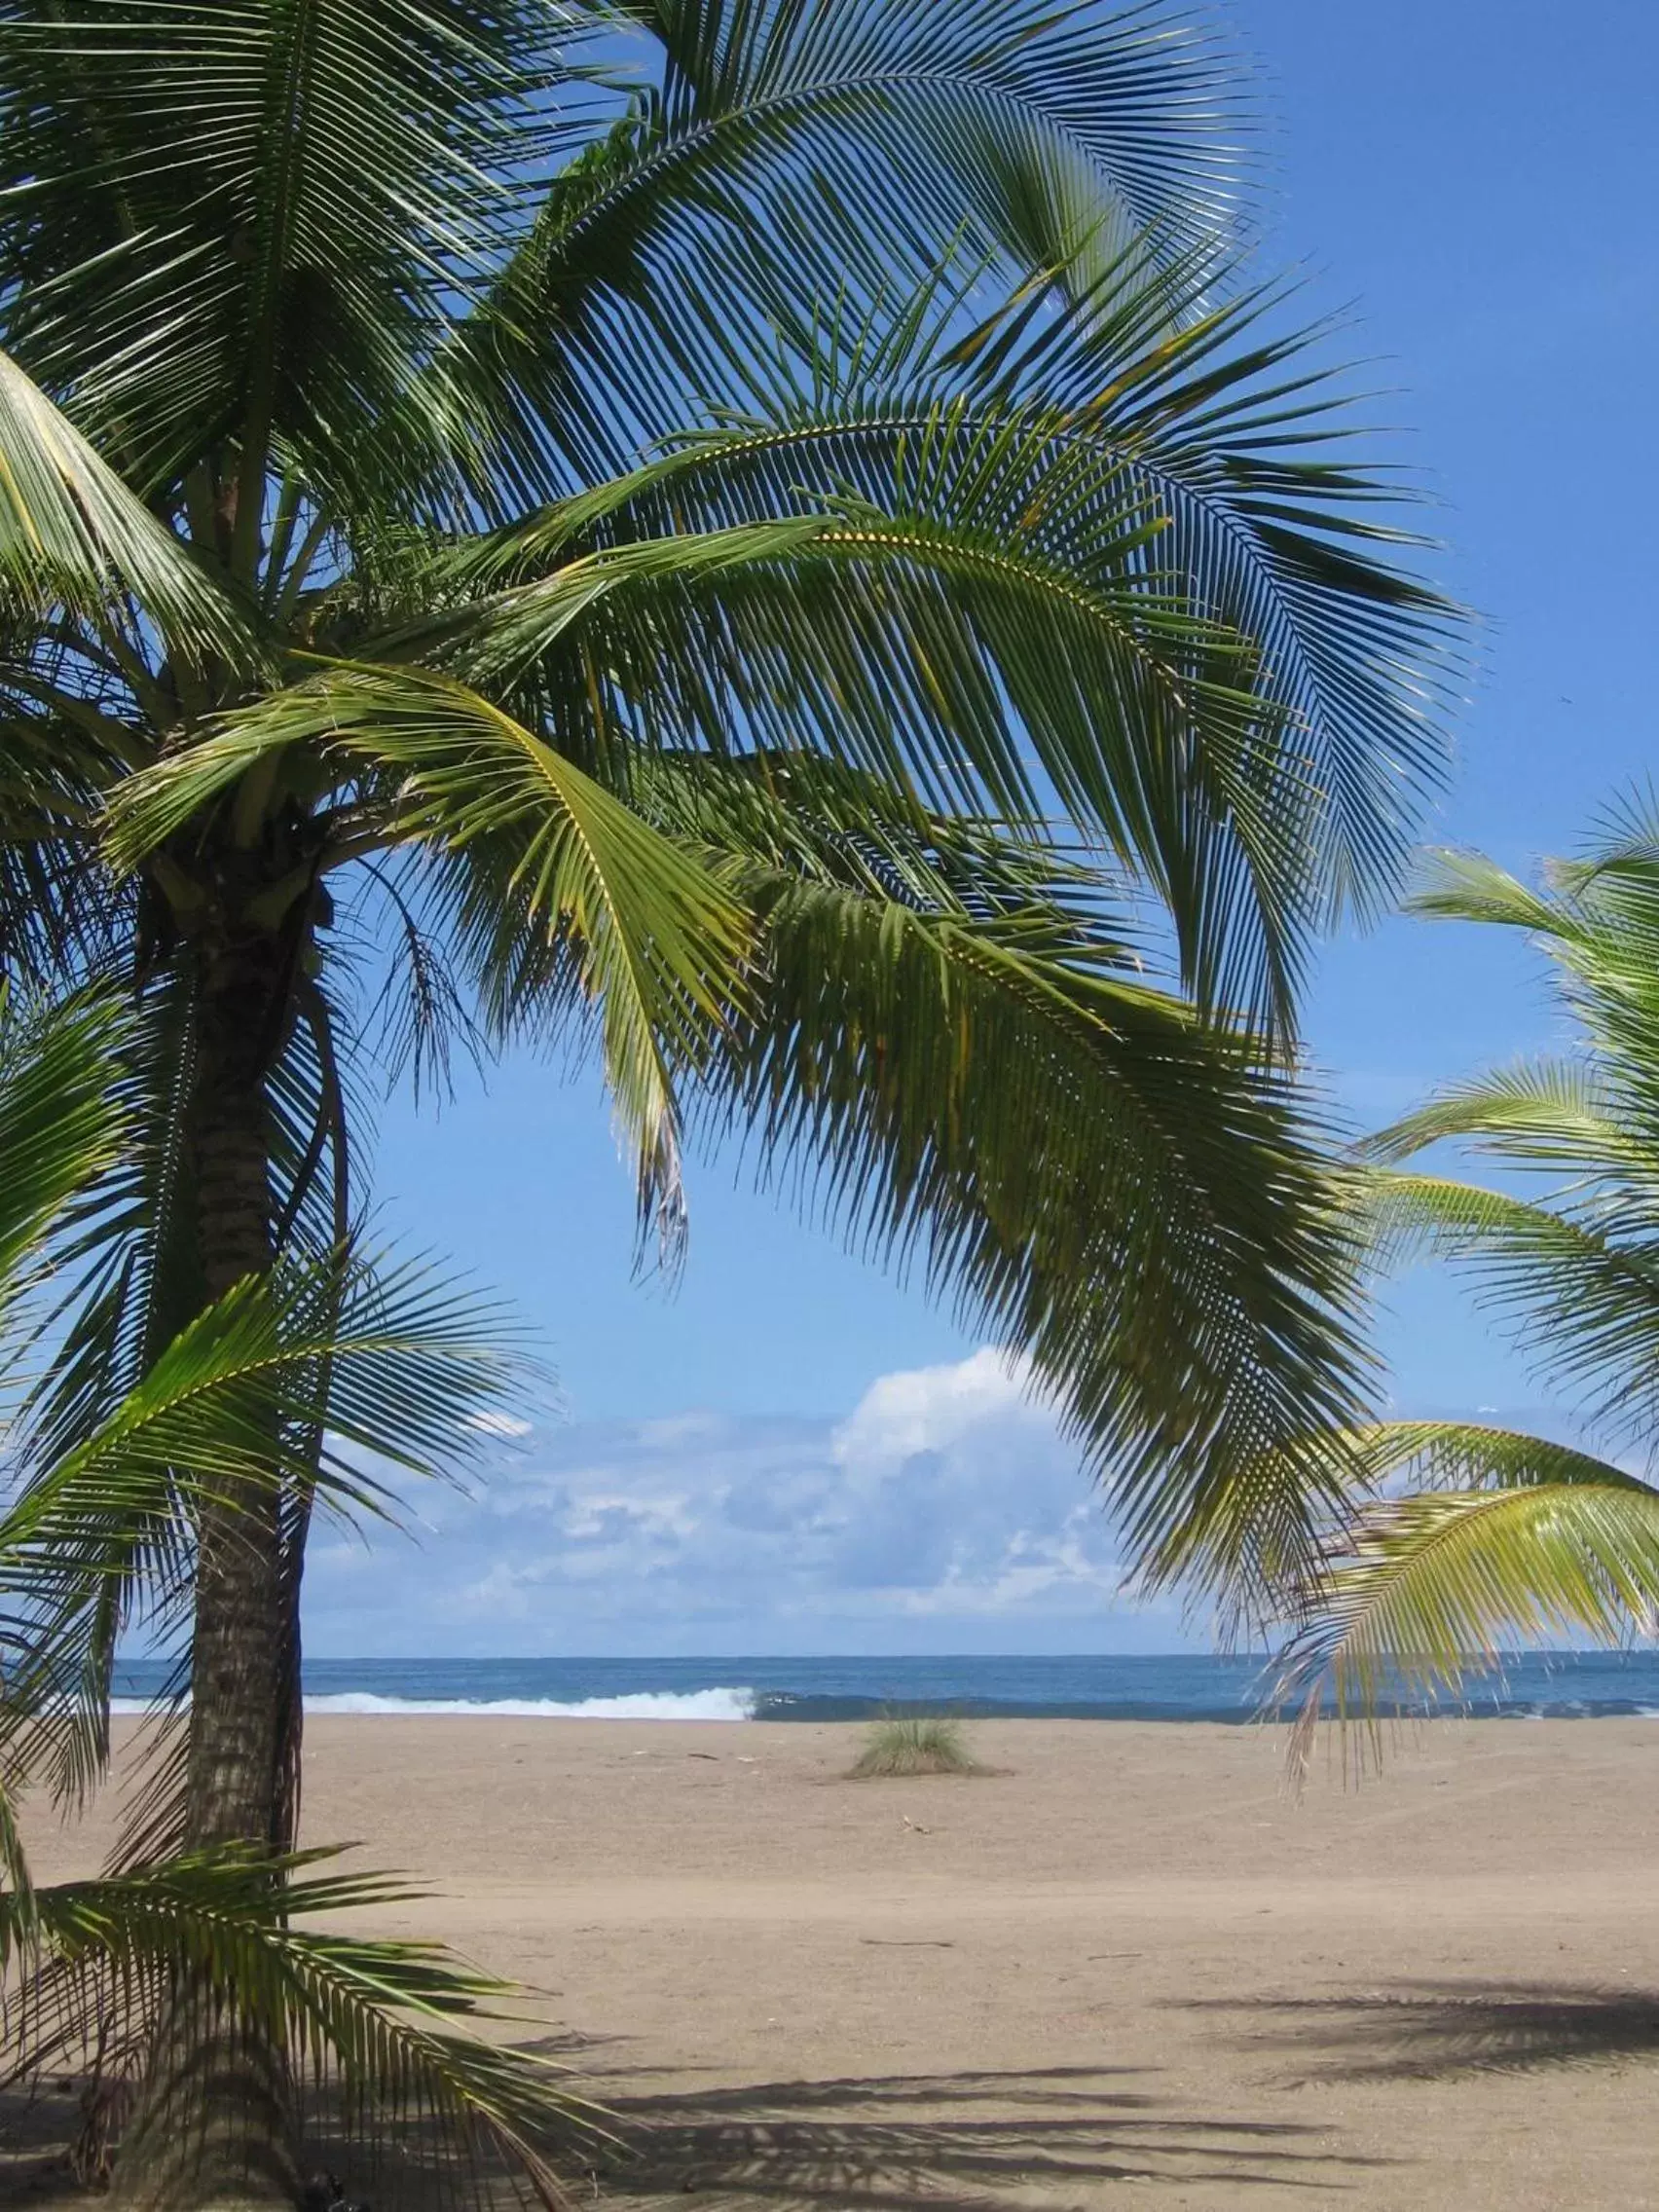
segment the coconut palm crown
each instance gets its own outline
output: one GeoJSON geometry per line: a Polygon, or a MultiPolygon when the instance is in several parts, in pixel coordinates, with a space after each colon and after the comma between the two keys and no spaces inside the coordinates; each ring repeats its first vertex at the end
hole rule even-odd
{"type": "Polygon", "coordinates": [[[1369,1142],[1374,1159],[1390,1163],[1447,1142],[1504,1170],[1497,1190],[1415,1168],[1381,1163],[1369,1175],[1365,1197],[1383,1263],[1438,1257],[1466,1278],[1577,1422],[1577,1445],[1478,1423],[1415,1419],[1359,1431],[1353,1464],[1380,1493],[1356,1512],[1309,1593],[1310,1612],[1289,1651],[1283,1693],[1302,1704],[1304,1746],[1323,1700],[1361,1725],[1348,1740],[1359,1758],[1379,1748],[1378,1704],[1401,1693],[1442,1694],[1528,1640],[1619,1643],[1652,1635],[1659,1610],[1659,815],[1649,801],[1617,809],[1583,857],[1549,863],[1536,888],[1474,855],[1439,854],[1413,904],[1420,914],[1522,932],[1547,958],[1573,1047],[1460,1081],[1369,1142]]]}

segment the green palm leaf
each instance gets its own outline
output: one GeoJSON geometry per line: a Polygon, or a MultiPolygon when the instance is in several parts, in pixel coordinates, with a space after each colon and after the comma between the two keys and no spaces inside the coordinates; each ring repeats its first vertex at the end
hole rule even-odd
{"type": "Polygon", "coordinates": [[[419,1266],[379,1272],[351,1263],[340,1284],[316,1269],[238,1288],[162,1348],[142,1378],[84,1432],[61,1415],[14,1440],[15,1493],[0,1522],[0,1629],[7,1650],[8,1706],[0,1746],[17,1770],[46,1774],[55,1792],[74,1803],[100,1778],[108,1758],[109,1664],[124,1629],[166,1640],[176,1634],[190,1595],[195,1518],[210,1502],[237,1511],[250,1486],[298,1488],[346,1517],[392,1514],[386,1481],[395,1472],[424,1478],[461,1473],[481,1448],[485,1431],[469,1422],[507,1397],[519,1367],[492,1310],[419,1266]]]}
{"type": "MultiPolygon", "coordinates": [[[[508,1033],[524,1020],[541,979],[570,971],[600,1013],[608,1085],[636,1159],[642,1215],[660,1218],[672,1237],[680,1205],[679,1115],[672,1065],[700,1058],[708,1037],[743,995],[747,923],[728,893],[563,756],[469,686],[422,669],[354,667],[328,671],[230,721],[220,735],[126,786],[117,849],[129,862],[192,816],[210,793],[237,780],[250,761],[294,746],[323,742],[359,772],[394,772],[398,780],[384,825],[370,832],[373,843],[429,843],[452,858],[453,924],[497,1029],[508,1033]]],[[[568,598],[578,601],[605,588],[604,577],[571,581],[568,598]]]]}
{"type": "Polygon", "coordinates": [[[228,652],[240,661],[250,649],[246,630],[234,605],[15,360],[0,352],[0,575],[9,596],[33,608],[59,603],[103,622],[128,592],[168,638],[186,645],[228,652]]]}
{"type": "Polygon", "coordinates": [[[1405,1423],[1369,1432],[1358,1441],[1372,1471],[1414,1470],[1435,1482],[1480,1484],[1480,1488],[1436,1488],[1368,1506],[1351,1530],[1342,1556],[1309,1590],[1309,1621],[1286,1647],[1272,1703],[1298,1709],[1290,1753],[1294,1770],[1305,1770],[1314,1730],[1327,1712],[1346,1729],[1357,1764],[1382,1748],[1378,1710],[1386,1697],[1435,1697],[1456,1689],[1470,1670],[1491,1669],[1522,1641],[1577,1637],[1613,1646],[1659,1624],[1659,1492],[1604,1460],[1534,1437],[1450,1423],[1405,1423]]]}
{"type": "Polygon", "coordinates": [[[917,1266],[970,1326],[1027,1355],[1105,1486],[1132,1554],[1155,1584],[1183,1574],[1253,1605],[1308,1554],[1320,1503],[1340,1487],[1341,1472],[1300,1451],[1309,1406],[1357,1406],[1363,1372],[1339,1314],[1351,1290],[1350,1255],[1296,1106],[1247,1044],[1207,1033],[1182,1005],[1112,972],[1117,958],[1037,909],[980,922],[854,891],[744,871],[762,928],[756,1016],[729,1031],[709,1073],[722,1120],[760,1132],[763,1163],[860,1249],[917,1266]]]}
{"type": "Polygon", "coordinates": [[[113,1168],[129,1131],[119,1086],[119,1051],[129,1030],[124,1011],[112,997],[89,994],[56,1008],[19,1006],[16,993],[0,992],[0,1328],[18,1327],[17,1304],[41,1280],[51,1240],[83,1192],[113,1168]]]}
{"type": "MultiPolygon", "coordinates": [[[[1398,1161],[1435,1144],[1451,1144],[1530,1179],[1535,1197],[1399,1168],[1370,1170],[1359,1189],[1382,1260],[1425,1256],[1448,1261],[1511,1330],[1533,1365],[1591,1425],[1592,1437],[1651,1456],[1659,1429],[1659,1002],[1653,979],[1659,887],[1649,808],[1621,808],[1584,857],[1548,866],[1541,889],[1523,884],[1476,855],[1435,855],[1415,903],[1430,916],[1525,931],[1552,962],[1561,998],[1579,1034],[1575,1053],[1499,1070],[1453,1087],[1370,1140],[1372,1157],[1398,1161]]],[[[1377,1706],[1383,1695],[1440,1694],[1521,1641],[1577,1637],[1607,1644],[1652,1635],[1659,1620],[1659,1491],[1589,1449],[1470,1424],[1398,1421],[1346,1441],[1359,1503],[1335,1517],[1328,1560],[1305,1584],[1303,1624],[1288,1647],[1280,1695],[1302,1705],[1293,1754],[1302,1761],[1323,1707],[1362,1723],[1356,1757],[1378,1751],[1377,1706]]]]}
{"type": "Polygon", "coordinates": [[[972,267],[991,258],[1014,283],[1147,240],[1160,265],[1215,261],[1237,239],[1249,100],[1235,59],[1204,28],[1163,7],[1034,6],[1027,0],[859,0],[857,5],[739,0],[694,7],[672,3],[628,12],[653,42],[647,82],[613,127],[557,179],[530,235],[441,367],[496,429],[495,466],[521,496],[549,479],[608,474],[683,414],[682,391],[724,394],[806,302],[855,290],[906,297],[954,240],[972,267]]]}
{"type": "MultiPolygon", "coordinates": [[[[1386,557],[1416,542],[1377,513],[1394,492],[1356,461],[1333,460],[1332,391],[1298,361],[1301,339],[1254,335],[1262,298],[1214,309],[1195,276],[1153,279],[1144,248],[1129,248],[1057,318],[1026,300],[965,329],[930,282],[912,300],[799,331],[769,380],[760,365],[727,402],[737,413],[640,472],[506,531],[486,549],[489,575],[547,572],[558,554],[696,528],[720,530],[851,495],[898,532],[881,541],[949,583],[946,604],[920,603],[893,650],[882,646],[857,604],[830,606],[780,643],[773,623],[736,595],[749,571],[684,615],[680,653],[632,667],[626,632],[593,654],[609,724],[731,744],[733,708],[779,745],[840,726],[845,696],[861,717],[848,738],[891,773],[897,745],[959,792],[963,752],[1005,812],[1033,803],[1025,753],[1071,810],[1129,841],[1169,902],[1201,988],[1272,1004],[1239,948],[1266,946],[1280,1004],[1310,914],[1331,893],[1364,902],[1394,877],[1414,801],[1440,757],[1434,698],[1455,674],[1450,609],[1386,557]],[[1067,647],[1034,667],[1025,650],[1033,635],[1067,647]],[[773,676],[786,652],[800,674],[786,687],[773,676]],[[1174,757],[1184,762],[1179,795],[1162,791],[1174,757]]],[[[583,686],[550,681],[540,705],[567,725],[587,716],[593,677],[583,686]]],[[[878,578],[883,595],[896,589],[891,558],[878,578]]]]}
{"type": "MultiPolygon", "coordinates": [[[[1473,1283],[1478,1299],[1502,1318],[1539,1372],[1569,1391],[1591,1420],[1615,1423],[1623,1434],[1644,1433],[1659,1404],[1653,1334],[1659,1318],[1659,1257],[1640,1238],[1623,1235],[1615,1199],[1601,1192],[1592,1220],[1576,1218],[1567,1209],[1444,1179],[1397,1173],[1372,1186],[1371,1204],[1388,1257],[1420,1251],[1448,1260],[1473,1283]]],[[[1638,1194],[1651,1221],[1646,1192],[1638,1194]]],[[[1630,1226],[1640,1232],[1642,1213],[1630,1226]]]]}
{"type": "Polygon", "coordinates": [[[1643,1152],[1640,1141],[1622,1124],[1592,1069],[1580,1060],[1556,1059],[1522,1062],[1450,1087],[1408,1116],[1369,1138],[1367,1154],[1381,1161],[1403,1159],[1446,1140],[1539,1171],[1568,1173],[1594,1181],[1608,1175],[1642,1173],[1643,1152]]]}
{"type": "Polygon", "coordinates": [[[1483,855],[1441,850],[1428,853],[1409,903],[1412,910],[1426,918],[1470,921],[1518,928],[1542,938],[1557,938],[1568,920],[1563,909],[1544,894],[1527,887],[1483,855]]]}
{"type": "MultiPolygon", "coordinates": [[[[562,571],[483,603],[435,648],[479,682],[517,684],[578,758],[618,744],[726,755],[752,744],[786,753],[822,745],[851,767],[914,787],[924,804],[1022,823],[1039,835],[1056,798],[1092,838],[1162,892],[1179,919],[1189,972],[1207,1004],[1242,997],[1286,1016],[1309,900],[1294,830],[1307,781],[1289,744],[1251,687],[1251,648],[1136,570],[1147,531],[1133,515],[1097,528],[1088,564],[1034,535],[1010,515],[1014,487],[982,487],[977,510],[955,518],[940,497],[929,513],[851,509],[774,550],[758,526],[618,547],[603,567],[637,578],[568,618],[562,571]],[[758,558],[705,567],[700,549],[756,532],[758,558]]],[[[1067,501],[1061,470],[1049,470],[1044,495],[1051,517],[1067,501]]],[[[1035,474],[1028,453],[1018,474],[1028,497],[1035,474]]]]}
{"type": "Polygon", "coordinates": [[[331,494],[360,487],[361,426],[395,411],[404,436],[446,441],[449,422],[407,404],[435,337],[499,252],[526,197],[522,181],[569,136],[539,103],[565,81],[566,18],[534,0],[484,11],[463,0],[395,0],[376,9],[349,0],[166,0],[159,7],[99,6],[66,33],[48,10],[11,7],[0,107],[14,256],[29,290],[12,316],[24,364],[52,389],[74,388],[77,420],[123,453],[135,482],[175,484],[224,440],[240,452],[240,498],[216,517],[192,517],[208,543],[225,528],[228,566],[249,581],[259,543],[267,464],[274,447],[296,460],[331,494]]]}
{"type": "MultiPolygon", "coordinates": [[[[101,1775],[108,1756],[110,1654],[124,1627],[175,1638],[191,1592],[193,1523],[210,1504],[238,1512],[251,1492],[274,1485],[350,1515],[387,1512],[386,1473],[456,1476],[484,1447],[487,1420],[523,1366],[498,1316],[425,1269],[297,1268],[240,1286],[161,1346],[127,1388],[107,1384],[101,1402],[19,1379],[29,1291],[50,1281],[53,1257],[81,1243],[134,1125],[126,1063],[138,1024],[111,999],[91,994],[58,1009],[0,1004],[0,1354],[14,1412],[8,1434],[9,1497],[0,1519],[0,1635],[7,1697],[0,1722],[0,2014],[12,2079],[66,2063],[94,2076],[130,2069],[184,1987],[313,2078],[371,2151],[390,2123],[437,2131],[441,2157],[465,2177],[482,2155],[506,2160],[541,2202],[559,2196],[545,2148],[581,2119],[546,2068],[478,2037],[512,1991],[429,1946],[321,1933],[315,1916],[407,1900],[406,1890],[381,1877],[320,1874],[317,1858],[165,1856],[90,1883],[34,1885],[15,1817],[18,1792],[44,1787],[71,1799],[101,1775]]],[[[184,1781],[177,1757],[163,1757],[138,1815],[151,1846],[178,1823],[156,1798],[184,1781]]],[[[142,2124],[192,2126],[202,2116],[150,2109],[142,2124]]]]}
{"type": "MultiPolygon", "coordinates": [[[[604,2133],[597,2115],[566,2089],[560,2070],[487,2039],[488,2029],[527,2023],[516,1987],[466,1965],[435,1945],[326,1931],[328,1917],[415,1902],[421,1895],[393,1877],[327,1871],[328,1852],[307,1852],[277,1864],[202,1854],[124,1876],[0,1894],[0,2019],[6,2032],[9,2081],[65,2067],[98,2080],[137,2056],[184,1976],[209,2001],[231,2005],[335,2106],[318,2116],[347,2130],[354,2157],[377,2157],[389,2121],[401,2131],[438,2130],[427,2157],[452,2187],[502,2157],[538,2203],[561,2209],[568,2199],[548,2160],[549,2145],[604,2133]],[[112,2047],[104,2031],[114,2022],[119,2040],[112,2047]]],[[[184,2127],[192,2117],[181,2112],[157,2118],[184,2127]]]]}

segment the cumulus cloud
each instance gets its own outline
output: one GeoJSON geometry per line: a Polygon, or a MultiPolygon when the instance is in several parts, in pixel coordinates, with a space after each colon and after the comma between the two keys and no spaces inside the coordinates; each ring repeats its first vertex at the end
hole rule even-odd
{"type": "Polygon", "coordinates": [[[587,1422],[533,1433],[502,1423],[515,1448],[491,1480],[467,1496],[437,1491],[409,1501],[420,1517],[414,1541],[377,1535],[373,1552],[332,1542],[313,1555],[308,1579],[308,1647],[317,1654],[699,1652],[1139,1648],[1179,1640],[1174,1614],[1134,1610],[1120,1597],[1121,1565],[1101,1507],[1023,1365],[989,1347],[956,1363],[881,1376],[839,1421],[728,1417],[703,1410],[639,1422],[587,1422]]]}
{"type": "Polygon", "coordinates": [[[888,1459],[946,1448],[982,1424],[1029,1414],[1043,1419],[1031,1397],[1026,1364],[995,1347],[983,1347],[961,1362],[889,1374],[873,1382],[848,1419],[834,1431],[837,1456],[852,1462],[888,1459]]]}

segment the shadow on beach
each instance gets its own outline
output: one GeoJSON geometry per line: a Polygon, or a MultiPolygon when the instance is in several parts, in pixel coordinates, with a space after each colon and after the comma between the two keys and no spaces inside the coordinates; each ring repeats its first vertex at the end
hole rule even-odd
{"type": "Polygon", "coordinates": [[[1235,2049],[1302,2055],[1308,2062],[1277,2078],[1286,2083],[1454,2078],[1484,2072],[1515,2072],[1659,2055],[1659,1994],[1630,1988],[1472,1981],[1397,1981],[1365,1996],[1311,2000],[1257,1999],[1188,2001],[1180,2009],[1235,2015],[1243,2031],[1227,2039],[1235,2049]]]}
{"type": "MultiPolygon", "coordinates": [[[[1200,2116],[1176,2109],[1153,2090],[1151,2070],[1080,2067],[762,2083],[648,2092],[629,2086],[645,2069],[609,2062],[572,2037],[545,2054],[584,2064],[577,2087],[605,2108],[616,2142],[555,2153],[576,2207],[596,2201],[625,2212],[691,2194],[716,2207],[853,2205],[880,2212],[981,2212],[997,2206],[1075,2205],[1099,2189],[1130,2182],[1325,2191],[1361,2166],[1381,2163],[1333,2154],[1318,2130],[1293,2123],[1200,2116]]],[[[30,2176],[13,2168],[15,2194],[0,2186],[4,2199],[46,2207],[97,2202],[76,2191],[61,2166],[62,2136],[76,2107],[49,2094],[29,2106],[4,2099],[0,2132],[30,2176]]],[[[455,2184],[418,2133],[363,2180],[379,2212],[424,2212],[456,2202],[455,2184]]],[[[487,2195],[502,2207],[524,2201],[503,2175],[487,2195]]]]}
{"type": "Polygon", "coordinates": [[[1316,2129],[1290,2123],[1203,2117],[1176,2109],[1153,2090],[1151,2071],[1061,2068],[787,2082],[652,2094],[611,2094],[595,2084],[628,2138],[629,2154],[612,2168],[606,2194],[621,2206],[693,2192],[724,2204],[855,2204],[894,2212],[925,2212],[1051,2201],[1073,2204],[1095,2188],[1128,2182],[1326,2188],[1345,2171],[1368,2162],[1333,2156],[1316,2129]]]}

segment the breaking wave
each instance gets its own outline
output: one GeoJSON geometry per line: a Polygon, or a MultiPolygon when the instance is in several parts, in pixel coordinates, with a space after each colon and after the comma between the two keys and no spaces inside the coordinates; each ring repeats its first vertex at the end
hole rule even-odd
{"type": "MultiPolygon", "coordinates": [[[[638,1693],[567,1702],[537,1699],[466,1700],[411,1698],[357,1691],[307,1695],[307,1714],[631,1720],[744,1721],[755,1717],[758,1697],[752,1688],[732,1686],[683,1693],[638,1693]]],[[[118,1697],[111,1700],[112,1714],[139,1715],[152,1710],[145,1699],[118,1697]]]]}
{"type": "Polygon", "coordinates": [[[757,1692],[745,1686],[722,1686],[685,1693],[635,1693],[564,1702],[542,1699],[467,1700],[408,1698],[368,1692],[342,1692],[307,1696],[307,1714],[414,1715],[504,1718],[512,1717],[620,1720],[639,1719],[740,1721],[754,1717],[757,1692]]]}

